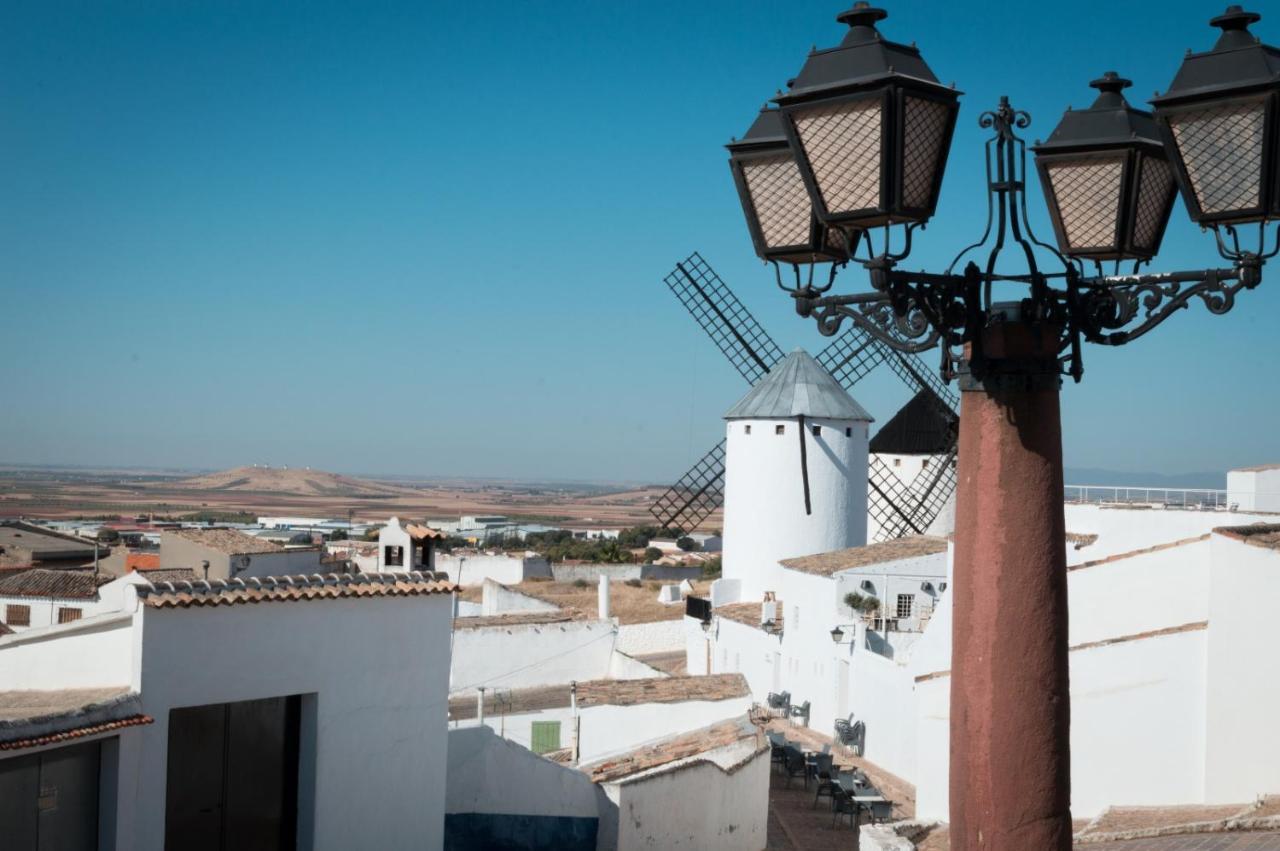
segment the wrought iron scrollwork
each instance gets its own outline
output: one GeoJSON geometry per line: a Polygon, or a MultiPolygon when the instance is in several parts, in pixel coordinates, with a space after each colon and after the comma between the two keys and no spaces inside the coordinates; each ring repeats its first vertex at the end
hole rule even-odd
{"type": "Polygon", "coordinates": [[[1084,276],[1082,264],[1035,237],[1026,212],[1026,145],[1014,130],[1028,128],[1032,117],[1002,98],[998,107],[979,116],[978,126],[995,131],[985,145],[988,198],[987,222],[979,241],[963,249],[942,274],[902,271],[896,266],[911,253],[913,232],[924,225],[916,222],[903,227],[902,249],[891,252],[890,225],[884,226],[884,251],[866,260],[854,258],[851,245],[847,256],[868,270],[872,292],[852,295],[827,295],[842,264],[832,264],[830,278],[824,286],[803,285],[798,274],[795,287],[781,286],[793,296],[799,315],[814,318],[822,335],[834,336],[848,320],[900,352],[919,353],[940,346],[943,379],[955,378],[967,343],[970,370],[976,377],[987,364],[980,349],[982,328],[993,319],[992,286],[998,281],[1026,285],[1026,297],[1021,300],[1022,315],[1060,329],[1058,371],[1079,381],[1083,374],[1081,341],[1117,346],[1137,339],[1198,299],[1214,315],[1230,311],[1240,290],[1257,287],[1264,262],[1280,253],[1280,231],[1272,249],[1266,250],[1266,222],[1260,224],[1256,251],[1242,249],[1236,228],[1226,225],[1213,229],[1219,252],[1232,267],[1162,274],[1104,275],[1084,276]],[[1026,273],[1005,276],[995,270],[1002,250],[1014,247],[1029,269],[1026,273]],[[983,266],[971,259],[960,274],[953,270],[968,253],[989,245],[983,266]],[[1037,249],[1052,256],[1061,269],[1047,274],[1038,268],[1037,249]]]}

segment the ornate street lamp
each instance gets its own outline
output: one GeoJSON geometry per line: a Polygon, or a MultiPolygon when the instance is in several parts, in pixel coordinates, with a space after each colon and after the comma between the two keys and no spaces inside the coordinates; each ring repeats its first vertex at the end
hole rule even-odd
{"type": "Polygon", "coordinates": [[[1239,292],[1259,286],[1263,265],[1280,251],[1280,237],[1268,251],[1266,225],[1280,214],[1280,51],[1260,44],[1246,29],[1260,17],[1233,7],[1211,23],[1225,30],[1213,52],[1188,56],[1169,91],[1155,100],[1155,118],[1128,105],[1121,93],[1127,82],[1110,73],[1094,84],[1101,92],[1093,107],[1068,114],[1035,154],[1059,246],[1038,241],[1026,215],[1026,146],[1018,134],[1031,120],[1004,98],[978,122],[993,133],[986,145],[987,219],[982,236],[937,273],[899,268],[911,251],[912,234],[934,211],[956,113],[957,93],[940,85],[915,48],[883,41],[874,26],[886,13],[860,3],[839,18],[852,28],[839,48],[812,53],[790,91],[777,97],[785,135],[809,196],[790,195],[794,222],[813,214],[830,228],[884,229],[884,249],[870,258],[854,258],[851,238],[844,258],[868,269],[869,291],[830,295],[834,278],[818,289],[799,280],[788,290],[801,317],[813,317],[823,335],[834,335],[849,321],[900,352],[939,350],[941,375],[958,380],[962,392],[954,568],[951,685],[951,844],[954,851],[1068,851],[1071,847],[1067,600],[1060,403],[1062,376],[1083,376],[1082,343],[1118,346],[1138,338],[1197,300],[1215,315],[1230,311],[1239,292]],[[1139,275],[1137,267],[1157,253],[1177,182],[1193,219],[1212,231],[1225,266],[1139,275]],[[1235,225],[1260,222],[1257,248],[1241,248],[1235,225]],[[1103,274],[1100,261],[1134,259],[1134,275],[1103,274]],[[1015,254],[1017,269],[1002,268],[1006,250],[1015,254]],[[899,249],[892,249],[893,226],[900,226],[899,249]]]}
{"type": "Polygon", "coordinates": [[[1149,259],[1157,252],[1172,208],[1177,186],[1152,114],[1131,107],[1121,92],[1132,84],[1111,71],[1089,84],[1101,92],[1092,106],[1084,110],[1068,110],[1046,142],[1034,146],[1036,162],[1060,252],[1071,257],[1095,260],[1149,259]]]}
{"type": "Polygon", "coordinates": [[[813,264],[819,262],[844,262],[847,258],[846,236],[830,231],[814,215],[807,190],[784,133],[779,110],[765,105],[744,137],[725,146],[730,150],[730,165],[756,252],[761,259],[796,264],[813,264]]]}
{"type": "Polygon", "coordinates": [[[1233,5],[1209,23],[1223,31],[1212,51],[1188,54],[1168,90],[1152,100],[1158,122],[1177,165],[1178,182],[1191,218],[1201,224],[1264,222],[1280,213],[1280,132],[1277,102],[1280,97],[1280,49],[1261,44],[1247,29],[1262,17],[1233,5]]]}
{"type": "Polygon", "coordinates": [[[788,92],[775,98],[782,111],[783,126],[819,220],[829,225],[864,227],[901,222],[924,223],[934,212],[958,109],[958,91],[940,84],[915,47],[883,40],[875,25],[888,13],[860,2],[837,18],[851,28],[839,46],[811,53],[788,92]]]}

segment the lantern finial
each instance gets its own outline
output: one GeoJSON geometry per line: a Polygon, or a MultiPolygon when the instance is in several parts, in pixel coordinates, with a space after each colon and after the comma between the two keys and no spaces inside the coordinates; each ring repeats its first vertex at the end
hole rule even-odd
{"type": "Polygon", "coordinates": [[[877,22],[887,18],[888,14],[886,10],[873,7],[865,0],[858,0],[853,7],[837,16],[837,21],[844,23],[853,28],[865,27],[874,31],[877,22]]]}
{"type": "Polygon", "coordinates": [[[1099,78],[1091,81],[1089,85],[1099,91],[1100,95],[1094,104],[1092,108],[1122,108],[1128,104],[1122,94],[1123,90],[1131,86],[1133,81],[1121,77],[1114,71],[1107,71],[1099,78]]]}
{"type": "Polygon", "coordinates": [[[1249,46],[1255,42],[1254,37],[1247,31],[1250,25],[1261,20],[1260,13],[1244,11],[1240,5],[1230,5],[1224,13],[1211,19],[1210,25],[1219,28],[1223,31],[1214,49],[1218,50],[1249,46]]]}

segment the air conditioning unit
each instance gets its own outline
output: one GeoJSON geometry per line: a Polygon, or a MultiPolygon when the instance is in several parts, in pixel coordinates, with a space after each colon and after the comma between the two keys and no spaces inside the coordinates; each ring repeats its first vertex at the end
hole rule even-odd
{"type": "Polygon", "coordinates": [[[929,593],[933,591],[933,586],[931,582],[927,581],[923,581],[920,587],[922,592],[929,593]]]}
{"type": "Polygon", "coordinates": [[[860,585],[861,589],[865,591],[874,591],[874,584],[869,580],[863,579],[860,585]]]}
{"type": "Polygon", "coordinates": [[[940,591],[945,592],[948,587],[948,583],[944,581],[945,582],[940,582],[938,587],[940,591]]]}

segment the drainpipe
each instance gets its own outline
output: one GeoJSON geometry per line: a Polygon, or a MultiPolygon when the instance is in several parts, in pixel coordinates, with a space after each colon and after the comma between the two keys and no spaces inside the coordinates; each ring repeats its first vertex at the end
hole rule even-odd
{"type": "Polygon", "coordinates": [[[484,696],[485,689],[482,685],[478,690],[477,701],[477,710],[478,726],[484,726],[484,707],[485,709],[484,696]]]}
{"type": "Polygon", "coordinates": [[[610,593],[609,580],[607,575],[603,574],[599,577],[598,588],[598,615],[600,620],[610,620],[610,593]]]}
{"type": "Polygon", "coordinates": [[[579,760],[580,753],[579,744],[580,722],[578,712],[576,690],[576,681],[570,681],[570,688],[571,709],[572,725],[572,751],[571,760],[572,764],[577,765],[579,760]]]}

